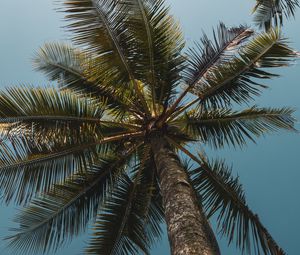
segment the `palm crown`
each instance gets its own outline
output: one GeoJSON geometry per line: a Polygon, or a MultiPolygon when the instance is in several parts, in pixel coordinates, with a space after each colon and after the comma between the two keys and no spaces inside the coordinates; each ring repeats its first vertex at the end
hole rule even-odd
{"type": "Polygon", "coordinates": [[[3,198],[7,203],[13,201],[27,207],[15,218],[19,226],[9,238],[11,247],[19,249],[23,252],[38,253],[57,249],[61,244],[84,231],[90,222],[94,222],[93,235],[86,249],[86,254],[149,254],[149,249],[161,234],[161,224],[164,220],[163,200],[152,141],[157,138],[166,140],[172,151],[181,152],[193,160],[196,169],[185,168],[188,178],[208,217],[217,214],[220,231],[244,251],[254,250],[266,254],[284,254],[255,214],[247,205],[242,187],[222,160],[207,160],[205,156],[189,150],[188,144],[207,144],[217,148],[227,145],[240,146],[267,132],[281,129],[294,130],[292,112],[289,108],[260,108],[256,106],[240,111],[232,110],[232,104],[248,103],[267,86],[259,81],[277,76],[269,71],[274,67],[286,66],[298,55],[287,44],[279,29],[270,29],[273,20],[276,25],[282,21],[282,13],[289,15],[294,13],[297,1],[278,1],[279,5],[273,5],[273,1],[257,1],[256,12],[256,21],[267,28],[267,32],[257,33],[245,26],[230,28],[221,23],[214,33],[214,41],[204,35],[201,41],[187,53],[183,55],[184,43],[180,29],[162,0],[104,0],[100,1],[78,0],[64,2],[68,29],[73,32],[73,43],[82,46],[82,51],[67,44],[55,43],[47,44],[37,52],[34,62],[36,69],[45,73],[50,80],[58,82],[59,90],[52,87],[29,87],[11,88],[0,93],[1,136],[0,179],[3,198]]]}

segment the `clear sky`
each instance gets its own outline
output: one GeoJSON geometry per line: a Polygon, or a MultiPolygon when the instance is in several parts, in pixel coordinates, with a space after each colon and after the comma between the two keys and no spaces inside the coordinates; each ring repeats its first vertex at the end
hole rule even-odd
{"type": "MultiPolygon", "coordinates": [[[[242,150],[227,148],[221,151],[215,151],[208,149],[208,154],[214,157],[224,157],[238,175],[245,189],[247,201],[252,209],[259,214],[261,220],[269,230],[273,236],[289,255],[299,255],[300,203],[300,171],[299,167],[300,147],[300,134],[281,133],[270,134],[257,140],[257,144],[250,143],[247,147],[242,150]]],[[[45,42],[66,40],[67,36],[61,27],[65,24],[62,20],[64,15],[53,10],[58,6],[52,3],[56,1],[46,0],[6,1],[0,0],[0,88],[13,85],[28,84],[42,85],[48,83],[41,75],[33,71],[30,60],[37,49],[45,42]]],[[[208,33],[221,21],[230,26],[242,24],[251,24],[250,10],[255,0],[169,0],[172,12],[181,23],[186,38],[189,44],[199,39],[203,31],[208,33]]],[[[300,60],[296,66],[278,70],[282,77],[268,82],[270,86],[258,100],[252,103],[262,106],[290,106],[296,109],[295,117],[300,120],[300,60]]],[[[300,20],[300,13],[298,10],[295,20],[289,20],[284,28],[284,33],[294,48],[300,49],[300,36],[299,32],[300,20]]],[[[14,205],[4,206],[0,206],[0,238],[7,236],[16,209],[14,205]]],[[[86,236],[81,236],[70,244],[61,249],[57,254],[62,255],[80,254],[85,244],[86,236]]],[[[167,239],[165,235],[164,240],[153,249],[153,254],[169,254],[167,239]]],[[[232,247],[227,248],[226,239],[221,239],[220,246],[224,255],[241,254],[232,247]]],[[[12,255],[5,248],[5,242],[0,240],[1,255],[12,255]]],[[[300,131],[300,126],[298,122],[297,127],[300,131]]]]}

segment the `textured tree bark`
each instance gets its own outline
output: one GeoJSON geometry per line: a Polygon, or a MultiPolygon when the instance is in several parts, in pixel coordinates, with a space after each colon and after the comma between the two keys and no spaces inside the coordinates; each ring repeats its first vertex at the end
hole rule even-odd
{"type": "Polygon", "coordinates": [[[188,177],[177,156],[172,150],[165,139],[161,138],[153,138],[151,141],[152,148],[158,173],[166,220],[171,251],[171,255],[220,255],[219,247],[211,228],[201,207],[201,206],[197,200],[195,192],[190,183],[188,177]]]}

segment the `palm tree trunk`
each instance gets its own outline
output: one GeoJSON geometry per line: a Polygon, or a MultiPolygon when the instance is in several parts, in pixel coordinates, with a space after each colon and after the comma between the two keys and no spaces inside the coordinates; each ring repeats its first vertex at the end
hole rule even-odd
{"type": "Polygon", "coordinates": [[[190,183],[187,175],[179,160],[178,156],[174,153],[165,139],[161,138],[153,138],[151,141],[152,148],[157,169],[163,201],[170,245],[172,255],[220,255],[219,248],[216,239],[197,199],[195,192],[190,183]]]}

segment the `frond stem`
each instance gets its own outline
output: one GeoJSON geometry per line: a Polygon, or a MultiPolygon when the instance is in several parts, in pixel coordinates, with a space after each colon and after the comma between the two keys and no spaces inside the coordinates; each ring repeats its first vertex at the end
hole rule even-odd
{"type": "Polygon", "coordinates": [[[151,117],[151,113],[148,106],[147,102],[144,96],[141,92],[138,85],[136,80],[132,77],[130,75],[130,79],[134,86],[135,91],[138,97],[138,98],[142,104],[146,114],[150,119],[151,117]]]}
{"type": "Polygon", "coordinates": [[[145,133],[142,131],[137,131],[139,132],[125,133],[116,135],[109,137],[103,138],[102,140],[92,143],[83,145],[79,145],[75,147],[66,149],[62,151],[53,153],[52,154],[43,156],[39,158],[32,159],[26,160],[19,162],[14,163],[9,165],[5,165],[0,167],[0,171],[7,170],[5,169],[12,168],[23,167],[30,164],[39,163],[48,160],[54,159],[56,158],[65,156],[71,153],[73,153],[99,145],[114,141],[123,140],[121,139],[132,137],[140,137],[145,133]]]}
{"type": "Polygon", "coordinates": [[[151,88],[152,92],[152,99],[153,109],[155,116],[157,116],[156,103],[155,101],[156,95],[154,84],[155,84],[154,67],[153,47],[150,25],[146,16],[145,10],[143,4],[144,3],[140,0],[137,0],[139,7],[141,11],[142,16],[144,23],[147,35],[147,38],[149,50],[148,49],[149,53],[150,68],[150,72],[152,84],[151,88]]]}
{"type": "Polygon", "coordinates": [[[168,120],[169,121],[171,121],[178,116],[187,109],[194,105],[195,104],[199,101],[201,101],[201,97],[200,99],[199,97],[195,99],[184,106],[180,108],[172,114],[168,120]]]}
{"type": "Polygon", "coordinates": [[[167,119],[175,112],[177,107],[183,99],[187,94],[191,88],[189,87],[187,87],[185,91],[180,95],[174,103],[165,113],[161,118],[158,123],[158,126],[162,126],[167,119]]]}
{"type": "Polygon", "coordinates": [[[202,164],[202,162],[194,155],[181,145],[176,142],[171,138],[167,136],[166,135],[166,139],[172,144],[183,152],[193,160],[201,166],[202,164]]]}

